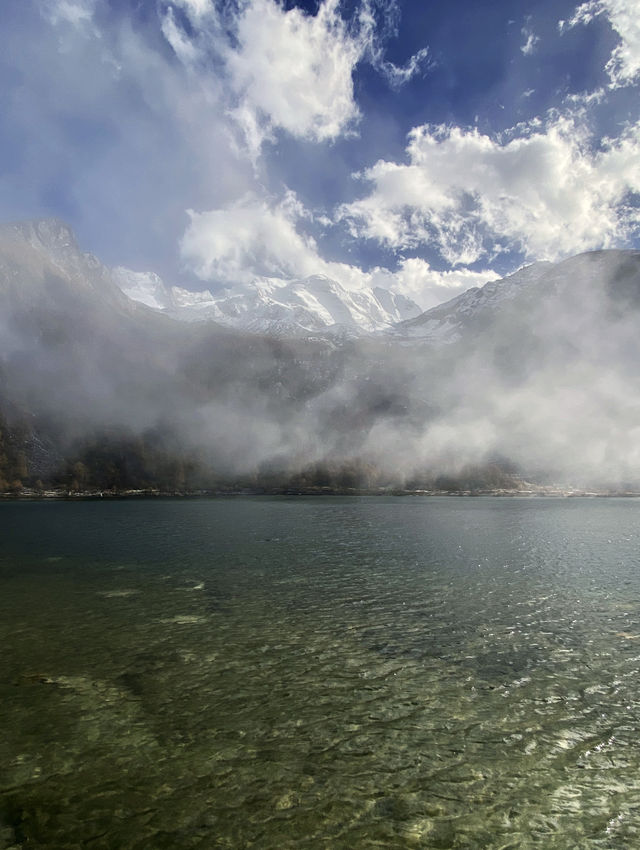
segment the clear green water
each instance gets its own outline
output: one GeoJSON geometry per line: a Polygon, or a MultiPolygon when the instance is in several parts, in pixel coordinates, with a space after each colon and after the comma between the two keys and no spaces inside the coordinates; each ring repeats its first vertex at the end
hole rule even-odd
{"type": "Polygon", "coordinates": [[[0,848],[151,850],[194,848],[640,848],[640,500],[250,498],[225,500],[0,504],[0,848]]]}

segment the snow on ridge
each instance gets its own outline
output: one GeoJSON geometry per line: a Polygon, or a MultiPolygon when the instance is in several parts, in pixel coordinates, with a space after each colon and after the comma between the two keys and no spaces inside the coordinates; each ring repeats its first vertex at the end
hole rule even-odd
{"type": "Polygon", "coordinates": [[[134,272],[120,267],[114,270],[114,279],[129,298],[184,321],[214,321],[237,328],[258,332],[282,333],[285,328],[293,332],[323,332],[330,329],[351,329],[361,332],[369,332],[389,327],[400,319],[419,315],[420,308],[408,298],[383,290],[347,290],[338,282],[324,275],[315,275],[290,281],[274,278],[257,278],[253,283],[233,288],[214,295],[208,290],[196,292],[178,287],[168,288],[156,274],[143,272],[134,272]]]}
{"type": "Polygon", "coordinates": [[[523,267],[505,278],[489,281],[481,287],[472,287],[451,299],[430,309],[419,316],[399,323],[384,333],[395,337],[418,340],[438,345],[451,343],[460,339],[462,327],[467,321],[476,319],[485,314],[491,314],[501,304],[512,300],[525,290],[533,287],[554,268],[554,263],[542,261],[523,267]]]}
{"type": "Polygon", "coordinates": [[[157,310],[170,310],[174,305],[172,294],[166,287],[159,276],[151,272],[137,272],[121,267],[116,267],[112,272],[114,281],[129,298],[157,310]]]}
{"type": "Polygon", "coordinates": [[[382,333],[399,340],[416,341],[433,345],[440,345],[454,342],[469,332],[472,327],[479,328],[508,304],[521,296],[538,298],[560,293],[589,292],[616,281],[621,274],[622,264],[631,262],[640,264],[640,252],[613,249],[585,252],[556,263],[542,261],[523,267],[505,278],[487,282],[483,287],[474,287],[412,319],[400,323],[382,333]]]}
{"type": "Polygon", "coordinates": [[[43,218],[16,222],[2,225],[2,230],[18,235],[29,243],[32,247],[42,250],[59,252],[64,251],[76,253],[81,253],[71,227],[61,220],[56,218],[43,218]]]}

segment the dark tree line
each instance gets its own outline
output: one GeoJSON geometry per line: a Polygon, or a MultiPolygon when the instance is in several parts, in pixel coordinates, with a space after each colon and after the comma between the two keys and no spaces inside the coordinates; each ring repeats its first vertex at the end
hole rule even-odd
{"type": "Polygon", "coordinates": [[[164,493],[187,493],[202,490],[305,493],[375,491],[382,489],[394,489],[458,492],[518,488],[520,479],[514,466],[502,458],[464,467],[459,473],[445,475],[426,469],[406,479],[381,469],[375,463],[357,456],[325,459],[293,466],[289,458],[265,463],[251,473],[236,474],[204,462],[191,451],[167,428],[149,429],[140,435],[104,432],[71,444],[50,424],[43,424],[27,416],[8,418],[0,414],[0,493],[19,493],[25,490],[40,492],[49,488],[75,493],[139,491],[156,491],[164,493]]]}

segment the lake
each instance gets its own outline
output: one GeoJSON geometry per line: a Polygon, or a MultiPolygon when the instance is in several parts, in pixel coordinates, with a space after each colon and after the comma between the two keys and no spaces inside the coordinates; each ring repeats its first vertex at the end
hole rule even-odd
{"type": "Polygon", "coordinates": [[[640,500],[626,499],[315,497],[241,497],[205,500],[10,502],[0,503],[0,848],[154,850],[193,848],[559,848],[628,848],[640,845],[640,500]]]}

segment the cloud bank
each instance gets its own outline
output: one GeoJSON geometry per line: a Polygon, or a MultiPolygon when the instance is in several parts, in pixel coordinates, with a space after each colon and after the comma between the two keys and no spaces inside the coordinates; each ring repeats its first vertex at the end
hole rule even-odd
{"type": "Polygon", "coordinates": [[[499,276],[490,268],[474,271],[466,269],[437,271],[421,258],[403,258],[394,272],[378,266],[366,271],[356,265],[323,259],[314,238],[304,232],[304,226],[312,217],[291,191],[279,203],[249,194],[230,206],[199,213],[190,210],[190,223],[181,241],[181,253],[186,264],[201,280],[209,283],[231,285],[238,284],[245,285],[262,276],[287,280],[318,274],[326,275],[351,290],[379,287],[410,297],[426,309],[470,286],[481,285],[499,276]]]}
{"type": "Polygon", "coordinates": [[[457,127],[424,125],[411,130],[406,151],[408,162],[398,163],[381,160],[358,176],[373,187],[364,198],[341,207],[340,216],[349,221],[354,236],[373,239],[394,249],[413,249],[425,244],[436,245],[441,256],[451,265],[465,265],[516,246],[527,258],[552,259],[594,248],[609,247],[638,233],[638,209],[625,203],[631,193],[640,191],[640,123],[631,125],[616,140],[606,140],[596,149],[580,116],[564,115],[551,118],[545,125],[538,121],[514,129],[505,140],[457,127]]]}
{"type": "MultiPolygon", "coordinates": [[[[640,115],[636,99],[640,62],[640,27],[632,0],[591,0],[575,7],[559,34],[553,14],[546,22],[538,12],[511,20],[513,36],[500,73],[524,84],[504,111],[501,100],[492,113],[482,84],[459,76],[467,67],[437,48],[438,26],[409,39],[399,23],[405,14],[415,23],[433,18],[414,0],[319,0],[314,14],[296,3],[273,0],[143,0],[131,4],[100,0],[5,0],[0,38],[2,101],[0,132],[4,167],[0,174],[0,211],[5,219],[55,214],[73,223],[84,243],[111,264],[153,271],[182,286],[246,284],[260,275],[293,279],[312,274],[331,275],[346,287],[382,286],[407,294],[427,308],[471,283],[481,283],[532,259],[554,259],[592,248],[632,245],[638,238],[640,115]],[[552,80],[557,89],[541,111],[535,108],[545,81],[539,67],[554,36],[561,54],[597,19],[609,24],[615,47],[599,60],[599,89],[571,88],[569,64],[552,80]],[[457,111],[458,100],[468,107],[465,121],[457,111]]],[[[464,32],[453,6],[448,24],[464,32]]],[[[574,56],[575,63],[594,61],[584,53],[574,56]]]]}

